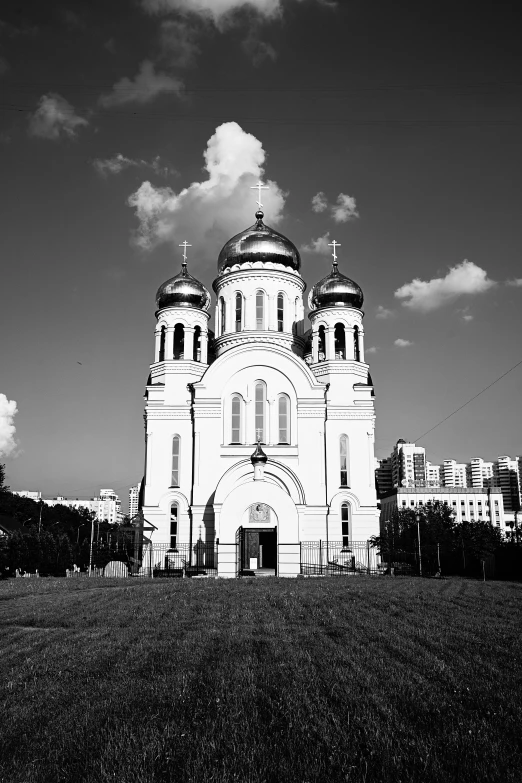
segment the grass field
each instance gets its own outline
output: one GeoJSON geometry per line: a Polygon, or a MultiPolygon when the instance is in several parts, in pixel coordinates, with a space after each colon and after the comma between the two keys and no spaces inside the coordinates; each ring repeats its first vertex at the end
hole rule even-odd
{"type": "Polygon", "coordinates": [[[0,583],[0,780],[4,783],[203,781],[230,783],[345,781],[443,782],[452,781],[519,783],[522,779],[522,584],[358,577],[345,579],[181,580],[13,580],[0,583]]]}

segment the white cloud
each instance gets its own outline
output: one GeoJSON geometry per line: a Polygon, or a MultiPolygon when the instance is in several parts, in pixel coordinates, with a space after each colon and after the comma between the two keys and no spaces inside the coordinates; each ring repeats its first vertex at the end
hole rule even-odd
{"type": "Polygon", "coordinates": [[[377,307],[376,314],[376,318],[385,320],[390,318],[394,316],[395,315],[394,311],[386,308],[380,305],[377,307]]]}
{"type": "Polygon", "coordinates": [[[57,140],[64,135],[70,138],[74,137],[78,128],[88,125],[88,121],[76,114],[72,105],[65,99],[57,93],[49,93],[40,98],[39,105],[35,112],[30,116],[29,125],[29,131],[30,135],[53,140],[57,140]]]}
{"type": "Polygon", "coordinates": [[[325,211],[328,207],[328,201],[325,193],[320,191],[312,199],[312,210],[317,213],[321,213],[325,211]]]}
{"type": "Polygon", "coordinates": [[[149,162],[142,159],[130,159],[119,152],[110,158],[104,159],[95,159],[92,164],[96,170],[101,176],[106,177],[110,174],[118,174],[125,169],[131,167],[140,167],[149,168],[159,175],[166,176],[177,172],[162,164],[160,156],[156,156],[153,160],[149,162]]]}
{"type": "Polygon", "coordinates": [[[409,347],[413,345],[413,342],[400,338],[399,338],[394,341],[394,345],[398,346],[399,347],[409,347]]]}
{"type": "Polygon", "coordinates": [[[280,16],[282,12],[282,0],[142,0],[142,5],[146,11],[152,13],[191,12],[210,19],[218,26],[232,16],[235,12],[245,10],[265,18],[270,19],[280,16]]]}
{"type": "Polygon", "coordinates": [[[463,318],[464,321],[468,322],[473,320],[474,318],[475,317],[471,314],[463,314],[462,318],[463,318]]]}
{"type": "Polygon", "coordinates": [[[180,79],[161,72],[156,72],[152,61],[146,60],[141,63],[139,73],[131,80],[125,76],[114,85],[112,93],[100,97],[99,102],[105,109],[130,103],[148,103],[163,93],[173,93],[179,97],[183,94],[184,84],[180,79]]]}
{"type": "Polygon", "coordinates": [[[338,197],[336,206],[331,206],[332,216],[337,223],[346,222],[359,217],[359,214],[357,210],[355,198],[342,193],[340,193],[338,197]]]}
{"type": "MultiPolygon", "coordinates": [[[[208,178],[202,182],[195,182],[177,193],[171,187],[157,188],[146,180],[128,199],[128,204],[135,208],[140,225],[136,237],[136,243],[144,249],[150,249],[160,243],[170,241],[175,243],[186,239],[194,245],[193,254],[200,255],[206,251],[215,254],[226,240],[246,226],[253,223],[255,208],[255,193],[249,189],[264,172],[263,166],[266,155],[261,143],[256,137],[247,133],[234,121],[220,125],[208,142],[204,155],[208,178]]],[[[269,191],[263,191],[263,201],[267,222],[272,225],[280,222],[286,196],[276,182],[268,180],[269,191]]]]}
{"type": "Polygon", "coordinates": [[[522,287],[522,278],[515,278],[506,281],[506,285],[512,287],[522,287]]]}
{"type": "Polygon", "coordinates": [[[378,352],[378,347],[376,346],[372,346],[365,349],[365,353],[368,354],[376,354],[377,350],[378,352]]]}
{"type": "Polygon", "coordinates": [[[198,54],[200,53],[200,49],[196,41],[198,31],[186,22],[178,19],[169,19],[162,22],[160,28],[160,39],[163,58],[172,66],[181,67],[190,67],[194,65],[198,54]]]}
{"type": "Polygon", "coordinates": [[[434,278],[428,281],[423,281],[416,277],[411,283],[405,284],[395,291],[395,297],[399,299],[406,299],[401,303],[405,307],[422,312],[428,312],[439,308],[463,295],[472,295],[482,293],[495,286],[496,282],[487,277],[487,272],[468,260],[464,260],[461,264],[451,267],[444,278],[434,278]]]}
{"type": "Polygon", "coordinates": [[[17,405],[14,400],[9,401],[5,395],[0,392],[0,457],[7,457],[15,452],[17,445],[15,438],[16,429],[14,425],[14,417],[17,412],[17,405]]]}
{"type": "Polygon", "coordinates": [[[331,254],[331,248],[327,245],[329,245],[330,236],[330,232],[326,232],[323,236],[321,236],[316,239],[312,239],[310,243],[306,245],[301,245],[301,250],[304,252],[315,253],[323,255],[327,255],[331,254]]]}

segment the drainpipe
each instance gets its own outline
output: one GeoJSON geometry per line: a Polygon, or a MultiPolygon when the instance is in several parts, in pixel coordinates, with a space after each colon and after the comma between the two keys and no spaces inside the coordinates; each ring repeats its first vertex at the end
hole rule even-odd
{"type": "MultiPolygon", "coordinates": [[[[327,465],[327,441],[326,424],[328,419],[327,402],[327,394],[331,384],[326,382],[324,394],[325,407],[324,430],[324,460],[325,482],[325,505],[328,506],[328,489],[327,478],[328,474],[327,465]]],[[[326,514],[326,542],[327,564],[329,560],[329,542],[328,519],[328,508],[326,514]]]]}
{"type": "Polygon", "coordinates": [[[190,408],[191,419],[192,439],[191,478],[191,482],[189,504],[189,518],[190,522],[189,535],[189,567],[192,563],[193,533],[193,511],[192,511],[194,496],[195,457],[195,422],[194,407],[195,391],[193,383],[187,384],[187,388],[191,395],[190,408]]]}

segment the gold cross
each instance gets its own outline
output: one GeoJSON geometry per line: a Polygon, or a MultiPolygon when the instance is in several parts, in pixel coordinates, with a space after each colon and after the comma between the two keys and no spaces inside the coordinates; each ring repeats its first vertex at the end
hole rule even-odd
{"type": "Polygon", "coordinates": [[[190,245],[186,240],[181,244],[178,246],[184,248],[183,257],[184,262],[186,262],[187,257],[186,252],[187,247],[192,247],[192,245],[190,245]]]}
{"type": "Polygon", "coordinates": [[[270,186],[264,186],[260,179],[255,187],[253,186],[249,189],[257,189],[258,191],[258,199],[257,203],[260,210],[264,206],[261,202],[261,191],[264,189],[268,190],[270,186]]]}
{"type": "Polygon", "coordinates": [[[336,247],[340,247],[341,245],[334,240],[330,243],[327,245],[333,247],[333,252],[332,254],[334,259],[335,264],[337,260],[336,249],[336,247]]]}

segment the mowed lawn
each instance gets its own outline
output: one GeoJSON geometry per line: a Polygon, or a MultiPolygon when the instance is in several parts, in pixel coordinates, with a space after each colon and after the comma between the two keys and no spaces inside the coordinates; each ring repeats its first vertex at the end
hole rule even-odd
{"type": "Polygon", "coordinates": [[[208,580],[13,580],[0,583],[0,780],[4,783],[199,781],[254,783],[265,781],[395,781],[521,782],[522,778],[522,584],[447,579],[443,581],[362,576],[353,578],[208,580]]]}

